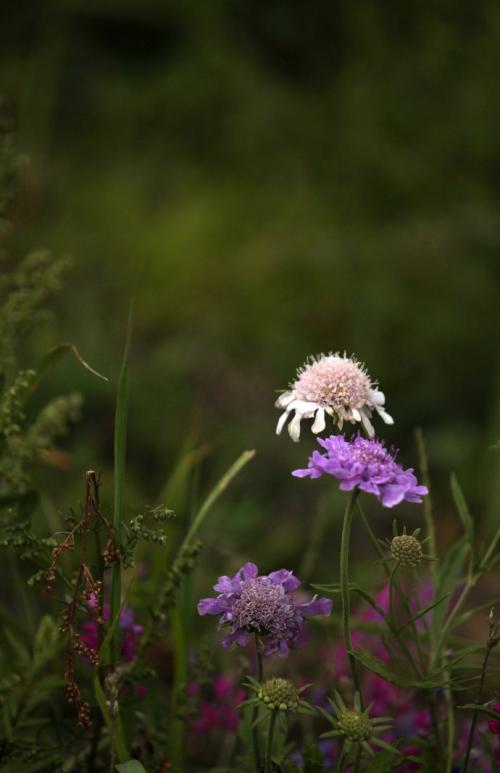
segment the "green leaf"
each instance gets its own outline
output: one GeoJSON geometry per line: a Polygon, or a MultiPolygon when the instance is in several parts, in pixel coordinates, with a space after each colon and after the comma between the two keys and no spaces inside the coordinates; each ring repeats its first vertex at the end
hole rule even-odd
{"type": "Polygon", "coordinates": [[[455,473],[452,473],[450,478],[451,490],[454,501],[461,521],[464,528],[465,535],[470,544],[472,545],[474,540],[474,523],[461,488],[456,477],[455,473]]]}
{"type": "Polygon", "coordinates": [[[386,773],[392,769],[396,763],[400,763],[402,759],[400,754],[394,751],[384,750],[385,751],[378,752],[368,763],[365,763],[363,767],[364,773],[386,773]]]}
{"type": "MultiPolygon", "coordinates": [[[[354,583],[349,583],[349,591],[356,593],[364,599],[379,615],[384,620],[386,619],[386,615],[384,611],[376,602],[371,595],[360,586],[354,583]]],[[[315,590],[325,593],[337,594],[341,592],[340,584],[331,584],[327,585],[313,584],[310,586],[315,590]]]]}
{"type": "Polygon", "coordinates": [[[482,704],[471,704],[466,704],[461,706],[457,706],[457,709],[462,710],[470,710],[475,712],[482,713],[500,722],[500,713],[497,712],[482,704]]]}
{"type": "Polygon", "coordinates": [[[115,769],[121,773],[146,773],[145,769],[140,762],[134,759],[129,760],[129,761],[115,765],[115,769]]]}
{"type": "Polygon", "coordinates": [[[247,450],[242,453],[214,487],[203,503],[193,520],[183,543],[184,546],[191,542],[201,526],[206,516],[216,501],[225,490],[233,479],[240,471],[255,455],[255,450],[247,450]]]}
{"type": "Polygon", "coordinates": [[[310,743],[304,750],[302,755],[304,763],[304,767],[303,769],[304,773],[321,773],[324,769],[323,757],[316,743],[310,743]]]}
{"type": "Polygon", "coordinates": [[[416,621],[427,614],[430,611],[436,607],[449,597],[450,594],[446,594],[439,599],[433,602],[417,612],[416,614],[411,617],[402,625],[398,628],[398,633],[402,631],[409,625],[416,621]]]}
{"type": "Polygon", "coordinates": [[[355,657],[364,667],[396,685],[405,688],[414,688],[429,689],[442,685],[442,679],[417,679],[405,673],[395,671],[382,661],[368,652],[358,650],[347,652],[355,657]]]}
{"type": "MultiPolygon", "coordinates": [[[[461,538],[451,546],[446,555],[439,568],[435,593],[435,598],[440,598],[444,596],[449,595],[456,591],[456,587],[463,569],[465,560],[470,550],[470,544],[465,538],[461,538]]],[[[448,606],[443,604],[436,607],[433,612],[432,619],[432,630],[434,640],[438,640],[443,627],[445,618],[447,613],[448,606]]]]}
{"type": "Polygon", "coordinates": [[[52,617],[48,615],[44,615],[41,620],[34,638],[33,655],[33,666],[36,670],[40,669],[53,658],[55,657],[61,646],[61,638],[59,628],[52,617]]]}
{"type": "Polygon", "coordinates": [[[96,371],[82,356],[76,346],[69,342],[65,342],[58,345],[43,355],[36,365],[35,370],[37,377],[35,384],[39,382],[42,376],[47,369],[55,364],[67,353],[73,354],[80,364],[91,373],[104,381],[108,381],[108,378],[96,371]]]}

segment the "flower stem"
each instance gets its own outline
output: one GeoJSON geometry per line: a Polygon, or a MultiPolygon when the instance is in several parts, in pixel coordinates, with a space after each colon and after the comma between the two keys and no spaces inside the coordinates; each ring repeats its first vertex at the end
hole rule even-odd
{"type": "Polygon", "coordinates": [[[344,769],[345,757],[345,752],[344,743],[341,748],[337,763],[336,769],[336,773],[343,773],[344,769]]]}
{"type": "MultiPolygon", "coordinates": [[[[260,772],[260,748],[258,727],[256,725],[259,713],[259,706],[257,702],[254,706],[251,719],[252,725],[252,733],[256,770],[260,772]]],[[[260,685],[263,680],[263,667],[262,654],[260,648],[260,643],[257,635],[255,636],[256,654],[256,663],[257,679],[260,685]]]]}
{"type": "Polygon", "coordinates": [[[355,691],[359,693],[363,709],[363,702],[356,660],[352,654],[352,648],[350,624],[350,602],[349,579],[349,549],[351,525],[354,513],[355,505],[359,494],[359,490],[354,490],[351,494],[344,515],[341,538],[340,559],[340,578],[342,609],[343,631],[344,641],[347,653],[355,691]]]}
{"type": "MultiPolygon", "coordinates": [[[[484,682],[486,676],[488,661],[493,648],[488,641],[482,666],[479,687],[477,701],[478,704],[482,703],[484,682]]],[[[477,711],[474,711],[469,732],[466,753],[464,762],[463,773],[467,773],[474,735],[478,716],[477,711]]]]}
{"type": "Polygon", "coordinates": [[[265,773],[271,773],[272,769],[272,750],[274,731],[276,721],[277,711],[273,710],[271,713],[270,717],[266,749],[265,773]]]}

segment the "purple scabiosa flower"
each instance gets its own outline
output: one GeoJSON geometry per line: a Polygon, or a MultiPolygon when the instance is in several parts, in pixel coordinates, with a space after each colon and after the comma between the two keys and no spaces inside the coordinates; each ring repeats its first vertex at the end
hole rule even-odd
{"type": "Polygon", "coordinates": [[[290,570],[282,569],[259,577],[257,565],[248,562],[233,577],[221,576],[213,589],[218,593],[217,598],[203,598],[198,603],[198,611],[200,615],[220,615],[219,625],[230,627],[230,632],[222,641],[222,647],[229,648],[232,644],[247,645],[252,635],[257,635],[262,643],[264,656],[277,652],[282,657],[288,656],[289,648],[299,645],[304,625],[304,617],[330,614],[332,603],[329,599],[316,597],[306,602],[301,602],[291,593],[300,586],[300,582],[290,570]]]}
{"type": "Polygon", "coordinates": [[[278,422],[276,432],[280,434],[291,413],[295,414],[287,427],[292,440],[298,441],[300,436],[300,423],[303,418],[315,420],[311,428],[313,433],[321,433],[325,428],[325,414],[331,415],[341,431],[344,421],[353,423],[360,422],[370,437],[375,434],[370,419],[374,409],[386,424],[393,424],[393,418],[384,411],[385,396],[371,380],[363,365],[350,356],[331,353],[310,358],[298,371],[295,381],[290,384],[290,389],[281,394],[276,403],[276,407],[285,409],[278,422]]]}
{"type": "Polygon", "coordinates": [[[342,434],[324,439],[318,439],[318,443],[326,450],[323,454],[316,450],[311,454],[307,468],[293,471],[293,476],[317,478],[325,474],[332,475],[341,481],[340,490],[350,491],[356,488],[376,496],[384,507],[391,508],[403,501],[418,503],[422,502],[422,497],[428,493],[427,487],[419,485],[412,469],[405,469],[395,459],[395,454],[386,449],[381,441],[374,439],[365,439],[358,435],[349,442],[342,434]]]}

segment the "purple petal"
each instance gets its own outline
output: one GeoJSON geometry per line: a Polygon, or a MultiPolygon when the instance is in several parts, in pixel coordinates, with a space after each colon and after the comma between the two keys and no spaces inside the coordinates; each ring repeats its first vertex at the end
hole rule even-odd
{"type": "Polygon", "coordinates": [[[213,587],[214,590],[219,593],[233,593],[238,591],[240,587],[240,583],[231,578],[227,576],[222,576],[218,578],[218,581],[213,587]]]}
{"type": "Polygon", "coordinates": [[[331,614],[332,606],[332,600],[315,596],[310,601],[297,605],[303,615],[308,616],[323,615],[327,616],[331,614]]]}
{"type": "Polygon", "coordinates": [[[278,653],[280,657],[287,657],[289,653],[289,648],[287,642],[284,640],[280,640],[278,644],[278,653]]]}
{"type": "Polygon", "coordinates": [[[292,571],[283,569],[272,572],[267,576],[273,584],[277,585],[281,584],[286,592],[289,592],[299,587],[301,583],[294,575],[292,571]]]}
{"type": "Polygon", "coordinates": [[[227,636],[221,641],[221,645],[224,649],[228,649],[234,644],[242,646],[246,646],[249,640],[249,636],[248,632],[243,629],[238,629],[227,636]]]}
{"type": "Polygon", "coordinates": [[[258,573],[258,568],[254,563],[248,562],[235,574],[233,579],[239,581],[239,582],[257,577],[258,573]]]}
{"type": "Polygon", "coordinates": [[[382,497],[381,501],[383,506],[386,507],[391,508],[400,503],[404,498],[405,493],[403,488],[399,485],[395,484],[385,484],[382,488],[382,497]]]}
{"type": "Polygon", "coordinates": [[[215,615],[220,614],[226,611],[228,607],[228,601],[222,597],[217,598],[206,598],[199,600],[197,607],[199,615],[215,615]]]}
{"type": "Polygon", "coordinates": [[[291,472],[292,476],[300,478],[307,477],[315,478],[320,477],[321,473],[316,470],[312,468],[307,468],[305,469],[298,469],[291,472]]]}

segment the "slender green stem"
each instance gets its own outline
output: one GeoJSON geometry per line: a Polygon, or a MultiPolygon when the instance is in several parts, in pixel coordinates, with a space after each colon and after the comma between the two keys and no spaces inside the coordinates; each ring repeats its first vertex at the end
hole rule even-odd
{"type": "Polygon", "coordinates": [[[390,573],[389,582],[389,618],[391,627],[395,628],[397,627],[395,618],[394,613],[394,591],[395,577],[399,564],[395,563],[390,573]]]}
{"type": "Polygon", "coordinates": [[[447,686],[445,688],[445,698],[447,710],[447,737],[446,760],[446,773],[451,773],[453,766],[453,757],[455,734],[455,717],[452,690],[449,685],[451,675],[447,670],[445,673],[445,682],[447,686]]]}
{"type": "MultiPolygon", "coordinates": [[[[478,712],[474,710],[473,714],[468,739],[466,753],[464,761],[463,773],[467,773],[468,769],[474,734],[478,717],[478,712]]],[[[479,687],[477,701],[478,705],[482,702],[483,696],[484,681],[486,676],[488,661],[493,648],[487,644],[482,666],[479,687]]]]}
{"type": "MultiPolygon", "coordinates": [[[[253,708],[251,720],[252,724],[252,733],[256,770],[260,772],[260,752],[259,729],[256,723],[258,719],[260,706],[257,702],[253,708]]],[[[255,636],[256,652],[256,665],[257,679],[260,685],[263,680],[263,663],[259,640],[257,635],[255,636]]]]}
{"type": "Polygon", "coordinates": [[[477,578],[469,575],[457,601],[455,605],[449,614],[445,624],[442,630],[441,635],[434,654],[434,663],[436,662],[446,642],[446,638],[456,615],[463,605],[468,594],[477,581],[477,578]]]}
{"type": "MultiPolygon", "coordinates": [[[[133,302],[130,307],[125,345],[119,377],[118,384],[115,414],[114,439],[114,499],[113,522],[114,537],[119,550],[121,550],[121,536],[123,513],[125,478],[126,447],[128,401],[128,362],[132,332],[133,302]]],[[[109,618],[113,621],[118,613],[121,603],[122,563],[120,559],[113,564],[111,581],[110,602],[111,610],[109,618]]],[[[118,625],[111,641],[111,656],[114,663],[118,662],[120,633],[118,625]]]]}
{"type": "Polygon", "coordinates": [[[265,769],[265,773],[271,773],[272,769],[272,751],[274,732],[277,715],[277,710],[272,710],[270,717],[269,726],[267,739],[266,750],[265,769]]]}
{"type": "MultiPolygon", "coordinates": [[[[415,438],[419,460],[420,472],[423,484],[428,488],[429,492],[424,498],[423,505],[424,521],[425,519],[427,536],[429,540],[428,552],[433,559],[437,557],[435,530],[432,503],[430,492],[430,481],[427,452],[423,433],[421,428],[417,427],[415,431],[415,438]]],[[[430,565],[431,572],[435,579],[437,570],[434,560],[430,565]]]]}
{"type": "Polygon", "coordinates": [[[351,526],[356,502],[360,491],[355,489],[351,494],[344,515],[342,530],[340,554],[340,577],[342,608],[343,632],[345,646],[348,653],[348,657],[354,686],[356,691],[359,693],[362,707],[363,703],[360,681],[358,673],[356,660],[352,654],[352,646],[350,624],[350,603],[349,580],[349,551],[351,526]]]}
{"type": "Polygon", "coordinates": [[[336,769],[336,773],[343,773],[344,769],[344,765],[346,757],[345,752],[345,744],[343,744],[338,758],[336,769]]]}

